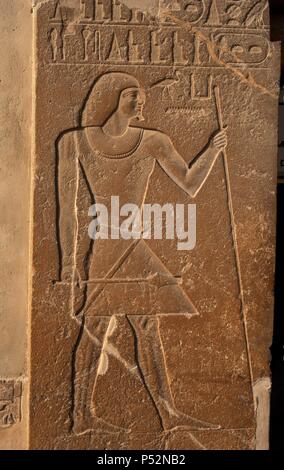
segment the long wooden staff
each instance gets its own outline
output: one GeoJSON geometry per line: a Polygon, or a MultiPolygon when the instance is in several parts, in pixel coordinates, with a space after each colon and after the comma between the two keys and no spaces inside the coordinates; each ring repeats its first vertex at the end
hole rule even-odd
{"type": "MultiPolygon", "coordinates": [[[[250,352],[249,347],[247,326],[246,321],[246,315],[245,306],[241,273],[240,260],[238,250],[237,236],[234,217],[233,202],[232,197],[232,193],[230,181],[230,176],[226,151],[227,150],[223,149],[222,154],[223,154],[223,158],[225,177],[226,186],[229,212],[230,216],[230,223],[233,241],[234,253],[237,271],[238,284],[239,288],[240,296],[241,307],[242,321],[244,328],[246,347],[247,356],[251,383],[253,394],[253,374],[250,356],[250,352]]],[[[225,129],[221,104],[220,91],[218,86],[214,86],[214,90],[215,102],[216,106],[218,122],[220,130],[224,130],[225,129]]]]}

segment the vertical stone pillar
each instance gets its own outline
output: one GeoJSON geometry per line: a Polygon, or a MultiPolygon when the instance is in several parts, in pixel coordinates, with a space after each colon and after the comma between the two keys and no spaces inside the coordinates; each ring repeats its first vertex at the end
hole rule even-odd
{"type": "MultiPolygon", "coordinates": [[[[20,262],[16,249],[6,260],[20,271],[13,279],[13,285],[21,295],[13,296],[12,282],[4,299],[12,313],[1,317],[1,329],[12,323],[7,334],[10,358],[0,375],[0,403],[10,411],[3,419],[11,431],[20,425],[20,402],[26,375],[24,335],[17,336],[18,319],[22,320],[20,332],[26,331],[28,253],[27,248],[28,172],[32,167],[33,199],[32,203],[30,283],[29,413],[23,412],[24,421],[29,417],[29,448],[38,449],[254,449],[267,447],[267,408],[269,388],[269,348],[272,336],[279,57],[279,46],[270,41],[268,2],[245,1],[241,6],[226,0],[167,1],[101,0],[51,0],[33,2],[34,31],[34,146],[30,165],[30,120],[31,88],[22,72],[20,82],[12,82],[18,97],[18,87],[27,84],[27,95],[21,94],[21,104],[3,98],[21,117],[8,116],[7,129],[15,128],[19,139],[12,145],[2,140],[5,152],[13,152],[6,172],[12,183],[5,193],[17,227],[23,216],[24,235],[13,238],[8,227],[5,241],[12,237],[17,247],[22,247],[20,262]],[[11,191],[20,181],[23,192],[11,191]],[[17,213],[18,204],[24,205],[23,212],[17,213]]],[[[30,60],[30,44],[23,46],[8,36],[7,42],[19,55],[19,63],[30,60]]],[[[30,25],[10,10],[23,29],[30,25]]]]}
{"type": "Polygon", "coordinates": [[[31,5],[24,0],[10,1],[0,0],[0,23],[2,56],[0,66],[0,146],[1,166],[0,183],[1,201],[0,216],[1,220],[0,239],[1,276],[0,301],[0,425],[0,449],[27,449],[28,415],[28,360],[27,356],[28,340],[27,332],[28,324],[28,281],[29,259],[29,221],[30,199],[31,147],[32,106],[32,25],[31,5]]]}

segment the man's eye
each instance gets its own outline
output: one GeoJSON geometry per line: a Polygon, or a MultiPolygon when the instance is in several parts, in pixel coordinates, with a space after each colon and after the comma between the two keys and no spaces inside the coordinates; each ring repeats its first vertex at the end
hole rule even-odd
{"type": "Polygon", "coordinates": [[[138,93],[134,91],[135,92],[129,92],[122,96],[127,99],[127,98],[131,100],[136,100],[138,97],[138,93]]]}

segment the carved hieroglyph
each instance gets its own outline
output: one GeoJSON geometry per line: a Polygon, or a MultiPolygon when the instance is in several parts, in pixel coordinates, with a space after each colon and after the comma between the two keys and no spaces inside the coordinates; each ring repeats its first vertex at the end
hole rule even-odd
{"type": "Polygon", "coordinates": [[[238,2],[210,0],[145,2],[144,8],[137,8],[137,1],[41,1],[35,9],[36,33],[36,68],[33,284],[31,382],[31,446],[38,448],[128,448],[255,449],[256,424],[254,386],[257,380],[268,375],[268,350],[271,332],[274,228],[274,180],[276,151],[275,132],[278,72],[274,69],[278,52],[269,40],[267,1],[238,2]],[[178,251],[175,238],[147,236],[153,227],[141,225],[134,238],[121,237],[121,224],[127,213],[113,218],[113,197],[119,198],[120,206],[133,204],[143,213],[147,204],[197,204],[197,244],[190,250],[178,251]],[[112,215],[102,227],[108,236],[91,239],[92,217],[96,233],[99,218],[95,208],[103,205],[112,215]]]}
{"type": "Polygon", "coordinates": [[[3,428],[9,427],[21,421],[21,405],[22,387],[22,383],[19,381],[2,379],[0,382],[0,427],[3,428]]]}

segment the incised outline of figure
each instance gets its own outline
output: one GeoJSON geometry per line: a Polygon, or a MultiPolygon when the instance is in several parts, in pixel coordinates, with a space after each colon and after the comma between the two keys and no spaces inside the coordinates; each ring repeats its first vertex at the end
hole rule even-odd
{"type": "MultiPolygon", "coordinates": [[[[108,346],[108,338],[113,334],[118,316],[122,315],[127,321],[137,346],[137,361],[135,373],[145,388],[158,415],[162,430],[166,431],[178,427],[189,429],[211,429],[217,426],[187,415],[177,409],[171,391],[160,332],[160,317],[168,314],[193,316],[197,314],[196,309],[181,286],[150,247],[145,239],[125,240],[118,237],[110,240],[98,239],[93,242],[82,260],[82,268],[86,275],[84,283],[77,262],[77,250],[78,228],[77,211],[78,181],[80,172],[84,177],[92,200],[109,208],[112,195],[119,196],[122,204],[131,203],[142,209],[155,165],[159,165],[174,183],[193,198],[197,195],[210,173],[217,158],[221,155],[227,144],[227,137],[224,129],[215,133],[201,153],[188,165],[177,151],[169,136],[162,132],[141,126],[146,95],[136,78],[128,74],[119,72],[110,72],[102,75],[97,79],[87,97],[82,115],[81,128],[64,132],[58,140],[58,172],[59,232],[61,252],[61,271],[60,282],[73,285],[73,314],[82,327],[75,352],[74,385],[73,431],[77,434],[99,429],[105,432],[117,432],[122,429],[99,417],[93,399],[99,375],[106,370],[109,354],[118,357],[119,352],[108,346]]],[[[110,219],[108,228],[115,232],[119,227],[110,219]]]]}

